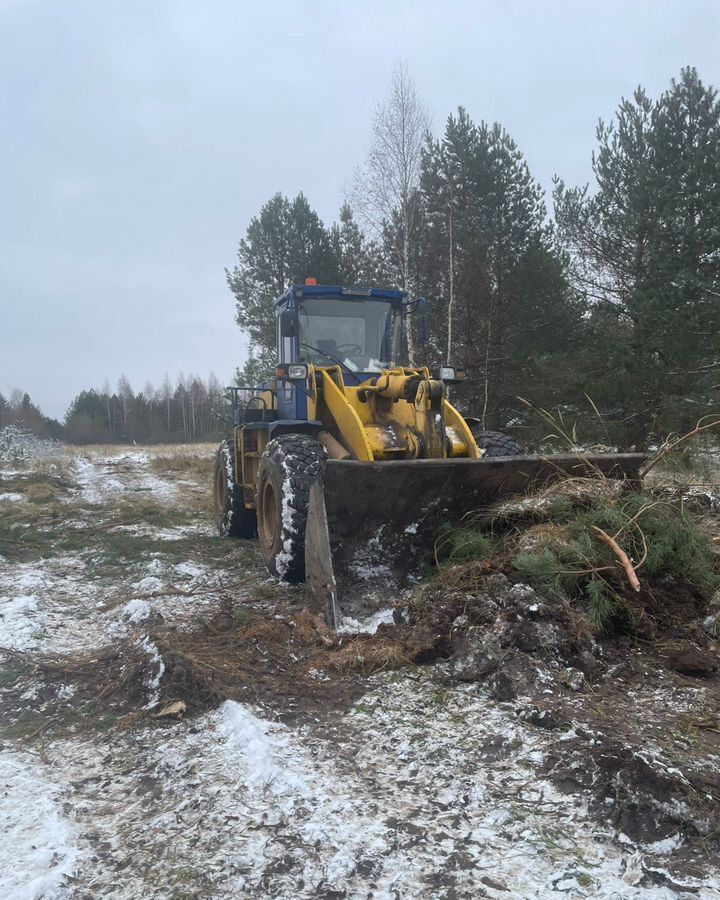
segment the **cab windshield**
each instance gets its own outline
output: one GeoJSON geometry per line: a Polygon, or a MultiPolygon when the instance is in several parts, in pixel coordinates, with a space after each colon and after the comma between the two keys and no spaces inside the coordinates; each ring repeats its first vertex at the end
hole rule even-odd
{"type": "Polygon", "coordinates": [[[398,356],[401,317],[398,305],[387,301],[371,299],[355,300],[346,300],[333,297],[313,297],[299,302],[298,309],[300,361],[325,366],[339,364],[353,372],[373,373],[392,366],[398,356]]]}

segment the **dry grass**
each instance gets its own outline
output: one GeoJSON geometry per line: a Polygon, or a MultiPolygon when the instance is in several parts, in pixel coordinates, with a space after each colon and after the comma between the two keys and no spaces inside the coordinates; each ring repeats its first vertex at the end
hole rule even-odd
{"type": "Polygon", "coordinates": [[[137,444],[133,445],[115,444],[60,445],[72,456],[80,455],[118,457],[140,453],[149,453],[153,456],[161,456],[172,457],[178,454],[192,456],[214,455],[217,446],[215,442],[198,443],[137,444]]]}
{"type": "Polygon", "coordinates": [[[315,667],[345,674],[354,672],[364,674],[401,668],[415,661],[420,653],[425,649],[421,644],[397,639],[371,636],[360,636],[343,643],[337,644],[336,649],[319,654],[311,661],[315,667]]]}
{"type": "Polygon", "coordinates": [[[40,455],[29,461],[30,463],[29,467],[32,472],[39,475],[62,478],[69,475],[72,467],[72,456],[65,447],[58,449],[57,454],[49,455],[40,455]]]}
{"type": "Polygon", "coordinates": [[[0,481],[0,493],[6,491],[10,493],[21,495],[25,503],[31,503],[38,508],[45,506],[49,507],[55,505],[60,499],[66,499],[71,486],[70,482],[65,480],[60,476],[40,474],[35,472],[29,472],[0,481]]]}
{"type": "Polygon", "coordinates": [[[71,472],[74,453],[71,448],[58,444],[56,451],[41,454],[23,459],[14,460],[7,463],[13,470],[30,475],[44,476],[50,478],[66,478],[71,472]]]}
{"type": "MultiPolygon", "coordinates": [[[[17,675],[11,691],[18,697],[27,686],[27,677],[40,677],[52,697],[52,684],[74,684],[72,723],[82,719],[88,728],[97,727],[98,719],[112,717],[114,723],[126,727],[144,724],[168,703],[182,702],[190,715],[206,710],[230,698],[270,706],[289,718],[309,713],[315,718],[352,705],[365,689],[358,675],[402,667],[412,662],[423,649],[419,644],[386,636],[340,636],[330,633],[321,619],[306,611],[285,619],[262,618],[227,600],[211,621],[187,630],[159,627],[146,634],[163,659],[165,670],[160,683],[158,707],[147,711],[148,685],[158,669],[134,635],[100,652],[47,658],[32,664],[20,653],[16,658],[17,675]],[[332,677],[318,677],[318,671],[328,672],[332,677]]],[[[66,706],[43,708],[40,724],[45,733],[64,730],[69,722],[66,706]]],[[[34,720],[23,733],[29,739],[38,730],[34,720]]]]}
{"type": "Polygon", "coordinates": [[[142,448],[150,452],[152,457],[162,457],[170,459],[176,458],[195,457],[214,457],[218,445],[217,442],[206,442],[202,443],[176,444],[162,444],[152,445],[142,448]]]}
{"type": "Polygon", "coordinates": [[[173,455],[153,455],[150,459],[150,469],[159,474],[168,474],[189,476],[199,479],[210,479],[214,466],[214,454],[202,456],[179,452],[173,455]]]}

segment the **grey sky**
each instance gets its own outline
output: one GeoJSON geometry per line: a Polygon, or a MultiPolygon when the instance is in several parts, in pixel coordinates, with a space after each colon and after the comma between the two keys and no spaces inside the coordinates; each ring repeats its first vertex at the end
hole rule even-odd
{"type": "Polygon", "coordinates": [[[302,189],[327,222],[336,215],[346,184],[365,153],[374,103],[386,93],[394,61],[403,57],[440,130],[448,113],[462,103],[474,119],[499,120],[516,139],[535,176],[548,189],[555,171],[572,184],[588,181],[597,118],[611,116],[619,100],[641,83],[655,96],[686,63],[696,65],[705,81],[720,86],[720,4],[717,0],[672,2],[498,2],[439,2],[307,0],[303,2],[242,2],[238,0],[0,0],[0,391],[27,390],[46,413],[60,417],[77,391],[126,374],[136,390],[183,371],[228,378],[245,354],[222,268],[233,264],[237,242],[261,204],[278,190],[291,195],[302,189]]]}

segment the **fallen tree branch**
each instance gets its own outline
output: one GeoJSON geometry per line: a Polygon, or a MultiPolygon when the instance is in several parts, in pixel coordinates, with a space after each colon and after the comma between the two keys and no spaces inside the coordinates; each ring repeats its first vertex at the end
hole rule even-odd
{"type": "MultiPolygon", "coordinates": [[[[658,451],[656,455],[640,473],[640,478],[644,479],[647,475],[667,454],[671,452],[680,444],[692,437],[706,430],[720,426],[720,418],[701,426],[699,421],[695,429],[668,443],[658,451]]],[[[706,418],[711,418],[711,416],[707,416],[706,418]]]]}
{"type": "Polygon", "coordinates": [[[611,536],[597,526],[592,526],[593,530],[597,533],[601,540],[609,546],[617,556],[628,577],[629,582],[635,591],[640,591],[641,587],[637,575],[630,559],[628,556],[611,536]]]}

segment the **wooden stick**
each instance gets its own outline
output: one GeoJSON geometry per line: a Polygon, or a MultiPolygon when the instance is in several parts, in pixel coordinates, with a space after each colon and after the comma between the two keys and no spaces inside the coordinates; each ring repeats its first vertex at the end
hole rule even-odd
{"type": "Polygon", "coordinates": [[[613,551],[618,557],[627,575],[629,582],[635,591],[640,591],[641,586],[631,561],[627,554],[622,549],[613,538],[597,526],[591,526],[598,535],[613,551]]]}

